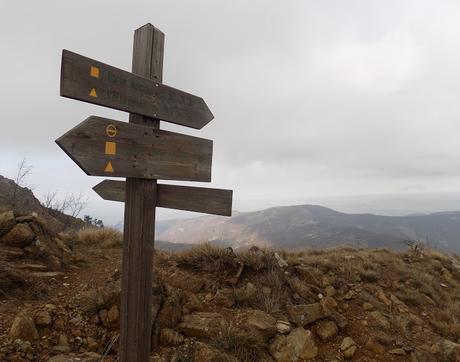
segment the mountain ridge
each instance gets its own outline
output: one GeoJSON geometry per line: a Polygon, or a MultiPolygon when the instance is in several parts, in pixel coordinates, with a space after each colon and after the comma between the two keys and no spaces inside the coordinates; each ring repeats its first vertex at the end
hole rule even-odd
{"type": "Polygon", "coordinates": [[[348,244],[356,246],[383,247],[400,250],[413,243],[420,243],[448,251],[460,252],[460,211],[437,212],[429,214],[400,216],[386,216],[367,213],[344,213],[319,205],[298,205],[274,207],[254,212],[241,212],[230,218],[215,216],[202,216],[190,219],[161,221],[157,223],[157,236],[159,240],[184,243],[217,242],[239,247],[249,246],[254,244],[275,247],[287,247],[292,248],[330,246],[348,244]]]}

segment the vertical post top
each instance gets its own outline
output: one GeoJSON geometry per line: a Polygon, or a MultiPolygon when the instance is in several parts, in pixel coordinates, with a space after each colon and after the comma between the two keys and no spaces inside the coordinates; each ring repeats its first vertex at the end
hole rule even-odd
{"type": "Polygon", "coordinates": [[[164,34],[161,30],[150,23],[146,23],[146,24],[136,29],[135,31],[147,30],[153,30],[160,33],[164,35],[164,34]]]}
{"type": "MultiPolygon", "coordinates": [[[[163,78],[163,65],[164,43],[165,35],[151,24],[149,23],[137,29],[134,34],[132,69],[133,73],[153,80],[162,84],[163,78]]],[[[159,129],[159,121],[132,114],[130,117],[130,122],[149,125],[159,129]]]]}

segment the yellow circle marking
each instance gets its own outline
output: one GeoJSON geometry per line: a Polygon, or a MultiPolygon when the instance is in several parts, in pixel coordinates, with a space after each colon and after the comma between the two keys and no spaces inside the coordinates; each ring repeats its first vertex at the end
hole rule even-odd
{"type": "Polygon", "coordinates": [[[117,134],[117,129],[115,125],[111,124],[109,124],[106,128],[106,135],[109,137],[115,137],[117,134]]]}

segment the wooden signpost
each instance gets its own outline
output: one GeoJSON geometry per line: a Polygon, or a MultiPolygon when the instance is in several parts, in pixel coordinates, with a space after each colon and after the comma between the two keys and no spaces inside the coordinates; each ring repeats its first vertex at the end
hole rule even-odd
{"type": "Polygon", "coordinates": [[[135,31],[132,73],[127,72],[66,50],[63,51],[61,74],[61,95],[67,97],[120,110],[131,112],[127,123],[92,116],[55,141],[88,175],[126,177],[126,181],[105,180],[93,188],[103,199],[125,202],[122,278],[120,350],[119,360],[123,362],[149,362],[152,321],[151,315],[153,256],[156,206],[230,216],[232,204],[232,191],[188,186],[157,184],[157,179],[196,181],[211,181],[212,141],[171,132],[159,130],[159,120],[200,129],[212,120],[213,116],[203,99],[162,84],[164,34],[149,23],[135,31]]]}

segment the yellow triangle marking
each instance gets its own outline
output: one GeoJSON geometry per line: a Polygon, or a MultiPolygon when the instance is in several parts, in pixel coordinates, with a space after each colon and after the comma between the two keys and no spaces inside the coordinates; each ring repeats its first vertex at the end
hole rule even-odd
{"type": "Polygon", "coordinates": [[[106,166],[104,171],[107,172],[113,173],[114,171],[111,161],[109,161],[106,166]]]}
{"type": "Polygon", "coordinates": [[[97,94],[95,88],[92,88],[89,94],[89,95],[93,97],[97,97],[97,94]]]}

